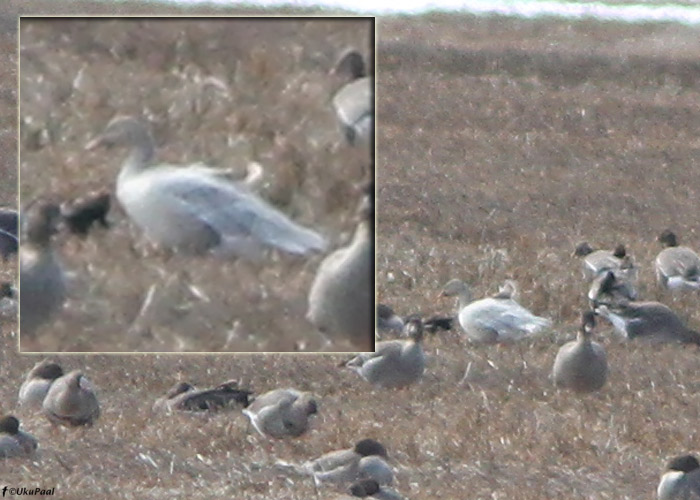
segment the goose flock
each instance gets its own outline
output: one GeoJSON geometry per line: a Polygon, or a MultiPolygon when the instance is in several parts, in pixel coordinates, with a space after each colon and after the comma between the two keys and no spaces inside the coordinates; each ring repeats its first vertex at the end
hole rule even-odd
{"type": "MultiPolygon", "coordinates": [[[[357,350],[368,351],[372,349],[374,230],[374,184],[365,182],[361,196],[354,235],[347,244],[332,248],[329,239],[318,231],[302,225],[255,193],[262,170],[251,166],[248,177],[240,183],[227,178],[229,171],[201,164],[175,165],[156,162],[156,145],[147,122],[134,116],[116,116],[84,148],[89,151],[113,146],[128,150],[116,180],[115,198],[130,220],[151,244],[164,251],[183,255],[260,262],[272,251],[303,257],[325,253],[308,293],[307,319],[329,344],[348,345],[357,350]]],[[[38,197],[23,209],[23,236],[20,254],[22,304],[20,333],[33,337],[39,328],[46,328],[62,309],[68,297],[65,271],[60,255],[51,240],[62,228],[85,239],[94,224],[109,228],[108,216],[112,197],[108,191],[100,190],[57,205],[50,196],[38,197]]],[[[332,96],[332,108],[349,143],[367,142],[373,134],[373,79],[367,73],[363,56],[356,49],[346,49],[338,60],[332,73],[346,80],[332,96]]],[[[0,227],[0,241],[6,230],[0,227]]],[[[5,221],[0,212],[0,226],[5,221]]]]}

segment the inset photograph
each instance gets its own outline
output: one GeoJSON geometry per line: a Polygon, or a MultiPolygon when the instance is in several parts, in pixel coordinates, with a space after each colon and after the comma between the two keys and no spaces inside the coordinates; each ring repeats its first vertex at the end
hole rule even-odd
{"type": "Polygon", "coordinates": [[[327,352],[374,350],[374,18],[58,18],[24,17],[20,19],[20,351],[25,352],[327,352]]]}

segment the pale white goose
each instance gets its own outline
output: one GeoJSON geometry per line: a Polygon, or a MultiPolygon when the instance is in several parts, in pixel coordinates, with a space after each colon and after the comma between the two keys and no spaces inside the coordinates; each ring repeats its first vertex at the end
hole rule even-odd
{"type": "Polygon", "coordinates": [[[583,257],[583,270],[584,278],[588,280],[592,279],[601,273],[609,270],[618,271],[624,269],[627,277],[634,279],[633,273],[634,269],[634,265],[631,258],[627,253],[625,246],[621,244],[617,245],[612,251],[606,250],[594,250],[587,242],[583,242],[576,247],[574,255],[579,257],[583,257]]]}
{"type": "Polygon", "coordinates": [[[546,328],[551,327],[551,319],[536,316],[513,299],[516,290],[515,283],[510,280],[502,287],[497,295],[472,302],[468,286],[462,280],[454,279],[446,284],[442,292],[442,296],[458,296],[458,319],[469,340],[476,343],[495,343],[516,341],[539,332],[546,328]]]}
{"type": "Polygon", "coordinates": [[[62,308],[66,295],[65,275],[60,260],[52,249],[51,238],[55,233],[60,214],[58,206],[49,202],[38,201],[27,208],[23,216],[23,226],[24,236],[20,250],[20,333],[25,334],[32,334],[62,308]]]}
{"type": "Polygon", "coordinates": [[[588,295],[589,300],[593,307],[603,304],[614,304],[625,301],[636,300],[637,296],[637,291],[632,281],[619,271],[602,271],[592,280],[588,295]]]}
{"type": "Polygon", "coordinates": [[[249,399],[252,394],[249,390],[239,388],[236,380],[230,380],[210,389],[198,389],[186,382],[180,382],[168,391],[165,397],[157,399],[154,405],[154,410],[201,412],[213,412],[235,406],[244,408],[249,405],[249,399]]]}
{"type": "Polygon", "coordinates": [[[595,325],[595,312],[587,311],[582,314],[582,324],[576,340],[564,344],[559,350],[555,359],[552,375],[556,386],[573,390],[575,392],[593,392],[602,388],[607,380],[608,368],[605,349],[599,344],[590,339],[595,325]]]}
{"type": "Polygon", "coordinates": [[[612,305],[600,305],[595,309],[596,313],[610,321],[616,330],[629,340],[639,339],[654,342],[673,342],[690,343],[700,345],[700,333],[687,328],[681,320],[670,308],[658,302],[622,302],[612,305]]]}
{"type": "Polygon", "coordinates": [[[116,196],[132,221],[141,228],[151,241],[161,246],[189,254],[209,253],[220,256],[236,256],[259,260],[262,249],[269,247],[293,254],[305,254],[326,249],[326,242],[321,235],[296,223],[251,192],[243,185],[237,185],[227,180],[214,169],[199,164],[184,166],[154,164],[154,142],[146,125],[133,117],[115,117],[107,126],[103,133],[88,144],[86,149],[93,149],[100,145],[122,145],[130,148],[130,154],[123,164],[117,180],[116,196]]]}
{"type": "Polygon", "coordinates": [[[415,317],[408,321],[405,327],[409,340],[390,340],[376,343],[375,352],[361,353],[344,364],[346,366],[356,372],[370,383],[376,386],[386,388],[401,388],[419,381],[424,373],[426,358],[422,345],[423,335],[423,324],[419,318],[415,317]]]}
{"type": "Polygon", "coordinates": [[[363,57],[356,49],[348,49],[340,57],[334,69],[335,73],[346,77],[350,81],[342,86],[335,94],[332,100],[333,105],[346,137],[350,144],[369,142],[374,130],[374,113],[373,92],[374,81],[372,77],[366,75],[366,65],[363,57]]]}
{"type": "Polygon", "coordinates": [[[370,351],[373,346],[373,336],[374,278],[373,274],[374,252],[373,221],[374,217],[373,202],[374,189],[371,183],[366,189],[360,209],[360,219],[351,242],[345,247],[336,250],[327,256],[319,266],[308,296],[307,319],[326,337],[337,340],[344,339],[363,351],[370,351]]]}
{"type": "Polygon", "coordinates": [[[36,409],[41,409],[45,397],[50,387],[54,381],[64,375],[64,373],[60,365],[49,360],[43,360],[37,364],[30,370],[20,388],[18,401],[20,406],[36,409]]]}
{"type": "Polygon", "coordinates": [[[20,423],[18,419],[13,416],[4,416],[0,421],[0,458],[25,457],[31,457],[36,452],[38,445],[37,440],[29,434],[20,430],[20,423]]]}
{"type": "Polygon", "coordinates": [[[295,389],[276,389],[263,394],[255,399],[243,412],[249,419],[254,428],[262,435],[276,438],[299,437],[308,430],[310,417],[318,412],[318,405],[316,399],[311,393],[299,391],[295,389]]]}
{"type": "Polygon", "coordinates": [[[655,268],[658,283],[664,287],[671,290],[695,290],[700,289],[700,258],[696,252],[689,248],[684,246],[678,246],[677,236],[668,229],[659,236],[658,240],[667,247],[658,254],[655,261],[655,268]]]}
{"type": "Polygon", "coordinates": [[[685,455],[673,458],[668,465],[667,470],[662,476],[657,489],[657,500],[700,500],[700,464],[694,455],[685,455]]]}
{"type": "Polygon", "coordinates": [[[404,500],[404,497],[394,490],[380,484],[376,480],[370,479],[369,479],[359,481],[352,485],[349,491],[352,496],[363,498],[372,498],[380,500],[404,500]]]}
{"type": "Polygon", "coordinates": [[[43,410],[45,415],[51,422],[67,426],[80,426],[84,425],[91,426],[100,415],[100,409],[98,401],[92,386],[79,370],[75,370],[53,381],[43,401],[43,410]]]}
{"type": "Polygon", "coordinates": [[[348,485],[353,482],[365,479],[372,479],[381,484],[392,484],[394,476],[391,467],[386,463],[387,455],[386,447],[374,439],[362,439],[351,448],[329,452],[313,460],[306,462],[302,467],[302,471],[313,476],[316,484],[329,483],[348,485]]]}

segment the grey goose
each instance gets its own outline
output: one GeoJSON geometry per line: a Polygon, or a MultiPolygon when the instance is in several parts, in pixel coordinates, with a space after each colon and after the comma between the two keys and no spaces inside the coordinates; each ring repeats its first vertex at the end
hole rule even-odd
{"type": "Polygon", "coordinates": [[[37,201],[26,208],[23,214],[23,238],[19,253],[20,257],[20,333],[32,334],[62,308],[66,297],[65,277],[61,261],[52,248],[51,239],[56,232],[60,214],[58,206],[49,202],[37,201]]]}
{"type": "Polygon", "coordinates": [[[696,252],[687,247],[678,245],[677,235],[669,230],[665,230],[657,239],[667,247],[657,255],[655,262],[655,270],[658,283],[669,290],[700,289],[700,258],[696,252]]]}
{"type": "Polygon", "coordinates": [[[663,474],[657,489],[657,500],[700,500],[700,464],[695,456],[691,455],[676,456],[670,461],[667,467],[667,471],[663,474]]]}
{"type": "Polygon", "coordinates": [[[590,339],[595,325],[595,312],[586,310],[582,315],[582,324],[576,340],[564,344],[559,350],[555,359],[552,373],[554,382],[557,387],[569,389],[575,392],[593,392],[601,389],[607,380],[608,368],[605,349],[599,344],[590,339]]]}
{"type": "Polygon", "coordinates": [[[634,278],[633,274],[634,266],[632,259],[627,253],[626,247],[620,243],[612,250],[594,250],[587,242],[583,242],[576,247],[573,255],[584,259],[582,267],[584,278],[590,280],[602,272],[611,270],[615,272],[625,268],[625,272],[630,278],[634,278]]]}
{"type": "Polygon", "coordinates": [[[411,338],[407,340],[390,340],[378,342],[375,347],[375,352],[362,353],[343,364],[357,373],[369,383],[376,386],[386,388],[399,388],[407,386],[420,380],[424,372],[426,359],[422,346],[423,334],[423,325],[420,318],[411,318],[405,326],[407,335],[411,338]]]}
{"type": "Polygon", "coordinates": [[[64,375],[64,373],[60,365],[49,360],[43,360],[35,365],[29,372],[24,381],[20,387],[18,401],[20,406],[36,409],[41,409],[45,397],[50,387],[54,381],[64,375]]]}
{"type": "Polygon", "coordinates": [[[154,405],[154,409],[170,411],[206,412],[213,412],[232,407],[246,408],[250,403],[252,391],[239,388],[237,380],[230,380],[210,389],[198,389],[186,382],[179,382],[167,392],[166,396],[158,399],[154,405]]]}
{"type": "Polygon", "coordinates": [[[288,388],[286,389],[275,389],[257,397],[243,412],[249,419],[256,431],[261,435],[276,438],[299,437],[308,430],[310,417],[318,413],[318,404],[315,397],[310,393],[288,388]]]}
{"type": "Polygon", "coordinates": [[[593,278],[587,295],[592,307],[602,304],[614,304],[625,301],[636,300],[638,295],[636,288],[630,279],[618,271],[609,270],[604,271],[593,278]]]}
{"type": "Polygon", "coordinates": [[[629,340],[639,339],[654,342],[676,342],[700,345],[700,333],[686,327],[679,317],[667,306],[659,302],[625,301],[616,304],[600,305],[595,309],[596,313],[611,322],[616,331],[629,340]]]}
{"type": "Polygon", "coordinates": [[[53,423],[71,427],[82,426],[92,426],[100,414],[100,407],[93,387],[80,371],[75,370],[53,381],[43,401],[42,408],[46,417],[53,423]]]}
{"type": "Polygon", "coordinates": [[[27,457],[32,457],[36,451],[38,446],[37,440],[31,435],[21,430],[19,420],[11,414],[0,418],[0,458],[27,457]]]}

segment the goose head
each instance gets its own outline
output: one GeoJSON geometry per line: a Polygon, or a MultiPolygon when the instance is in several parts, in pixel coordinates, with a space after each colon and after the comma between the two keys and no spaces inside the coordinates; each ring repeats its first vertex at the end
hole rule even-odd
{"type": "Polygon", "coordinates": [[[700,463],[697,458],[692,455],[684,455],[675,457],[670,461],[667,467],[668,470],[678,471],[688,473],[700,469],[700,463]]]}
{"type": "Polygon", "coordinates": [[[588,293],[588,297],[594,308],[602,304],[615,304],[637,299],[637,293],[631,282],[620,274],[617,274],[613,271],[609,270],[601,273],[594,278],[588,293]]]}
{"type": "Polygon", "coordinates": [[[366,67],[364,59],[360,52],[353,48],[349,48],[342,52],[335,65],[333,71],[334,74],[344,76],[350,80],[354,80],[366,76],[366,67]]]}
{"type": "Polygon", "coordinates": [[[15,416],[8,415],[0,419],[0,433],[11,435],[17,435],[19,432],[19,421],[15,416]]]}
{"type": "Polygon", "coordinates": [[[85,147],[86,150],[92,150],[99,147],[128,146],[132,146],[144,143],[152,143],[153,139],[147,126],[142,122],[136,118],[131,116],[116,116],[108,123],[103,132],[88,143],[85,147]]]}
{"type": "Polygon", "coordinates": [[[625,245],[621,244],[618,244],[613,250],[613,256],[620,259],[624,258],[627,254],[625,245]]]}
{"type": "Polygon", "coordinates": [[[27,241],[31,244],[41,248],[48,247],[52,236],[57,233],[60,216],[60,209],[55,203],[44,201],[39,201],[32,204],[27,208],[23,223],[23,228],[27,241]]]}
{"type": "Polygon", "coordinates": [[[34,378],[48,380],[55,380],[64,375],[63,369],[56,363],[45,360],[34,366],[27,376],[28,379],[34,378]]]}
{"type": "Polygon", "coordinates": [[[382,444],[377,441],[373,439],[363,439],[355,444],[353,450],[359,455],[363,457],[370,456],[379,456],[384,458],[388,458],[388,455],[386,449],[382,444]]]}
{"type": "Polygon", "coordinates": [[[588,242],[581,242],[575,249],[573,255],[579,257],[583,257],[592,253],[593,253],[594,249],[590,246],[588,242]]]}
{"type": "Polygon", "coordinates": [[[172,399],[180,395],[195,389],[192,385],[186,382],[179,382],[169,390],[166,394],[166,398],[172,399]]]}
{"type": "Polygon", "coordinates": [[[582,313],[581,319],[581,323],[580,336],[585,339],[590,339],[594,329],[596,323],[595,319],[596,313],[591,310],[587,310],[582,313]]]}
{"type": "Polygon", "coordinates": [[[411,339],[416,343],[420,343],[423,339],[423,335],[424,331],[422,319],[416,316],[410,318],[407,322],[405,326],[405,335],[411,339]]]}
{"type": "Polygon", "coordinates": [[[659,235],[658,240],[662,244],[667,247],[674,247],[678,246],[678,242],[676,234],[670,230],[666,229],[659,235]]]}

